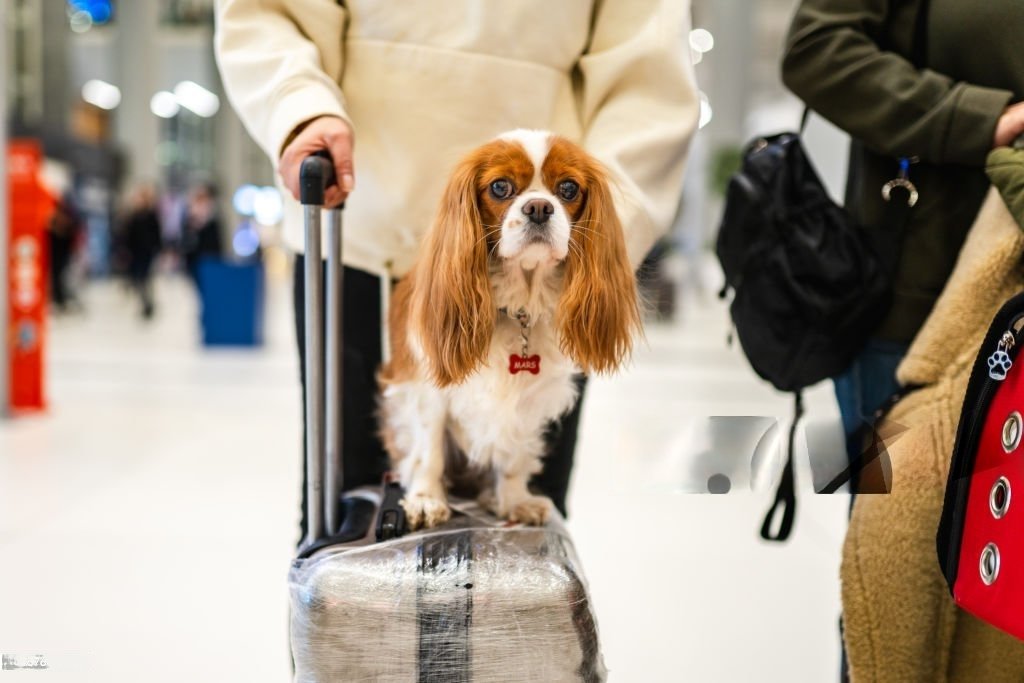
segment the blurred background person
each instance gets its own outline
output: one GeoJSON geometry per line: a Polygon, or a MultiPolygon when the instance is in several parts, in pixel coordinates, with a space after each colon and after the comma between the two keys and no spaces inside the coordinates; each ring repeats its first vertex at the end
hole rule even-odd
{"type": "Polygon", "coordinates": [[[154,186],[146,183],[137,187],[131,195],[123,229],[123,238],[128,261],[127,270],[132,288],[140,297],[141,314],[144,319],[150,319],[154,313],[154,305],[152,287],[152,268],[162,250],[162,231],[157,209],[157,194],[154,186]]]}
{"type": "Polygon", "coordinates": [[[84,227],[83,219],[75,206],[73,197],[66,192],[57,202],[47,230],[50,258],[50,287],[51,299],[57,312],[64,312],[71,306],[80,305],[69,283],[69,270],[78,247],[81,243],[84,227]]]}
{"type": "Polygon", "coordinates": [[[183,237],[183,251],[187,271],[195,284],[199,288],[199,262],[206,257],[220,258],[223,253],[221,227],[216,204],[216,192],[213,184],[201,184],[193,189],[189,197],[183,237]]]}

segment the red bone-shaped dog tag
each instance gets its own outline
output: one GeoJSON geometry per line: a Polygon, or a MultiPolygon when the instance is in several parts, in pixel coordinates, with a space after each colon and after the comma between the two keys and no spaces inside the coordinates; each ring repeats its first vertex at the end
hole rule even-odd
{"type": "Polygon", "coordinates": [[[509,358],[509,372],[514,375],[522,371],[537,375],[540,371],[540,356],[536,354],[528,357],[524,355],[511,354],[509,358]]]}

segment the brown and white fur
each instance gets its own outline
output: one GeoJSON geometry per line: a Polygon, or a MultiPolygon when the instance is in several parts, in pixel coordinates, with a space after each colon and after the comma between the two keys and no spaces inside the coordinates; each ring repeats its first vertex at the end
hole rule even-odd
{"type": "Polygon", "coordinates": [[[490,473],[494,489],[485,499],[498,516],[528,524],[545,524],[552,509],[551,500],[528,491],[530,477],[541,471],[545,429],[572,408],[576,399],[575,374],[614,371],[627,357],[640,324],[634,278],[626,253],[623,231],[612,202],[606,171],[581,148],[563,138],[541,131],[516,130],[502,135],[470,153],[455,168],[413,270],[396,287],[389,319],[392,357],[380,372],[382,433],[406,494],[402,503],[412,528],[436,526],[449,518],[445,484],[455,473],[446,470],[446,449],[457,448],[474,469],[490,473]],[[521,352],[520,325],[504,312],[522,308],[530,315],[529,353],[541,355],[540,374],[509,373],[509,355],[521,352]]]}

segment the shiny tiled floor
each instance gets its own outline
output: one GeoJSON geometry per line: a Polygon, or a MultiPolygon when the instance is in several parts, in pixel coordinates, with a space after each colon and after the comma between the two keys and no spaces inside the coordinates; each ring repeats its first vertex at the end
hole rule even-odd
{"type": "MultiPolygon", "coordinates": [[[[259,351],[203,351],[196,343],[193,296],[183,281],[162,280],[159,287],[160,317],[149,326],[136,319],[134,303],[116,285],[95,284],[85,293],[86,314],[56,318],[52,328],[49,414],[0,423],[0,653],[43,653],[51,667],[45,672],[0,672],[0,680],[119,682],[203,681],[276,682],[288,680],[285,575],[296,529],[299,476],[299,395],[287,288],[271,286],[268,344],[259,351]]],[[[684,494],[692,485],[694,441],[709,415],[789,416],[789,401],[758,383],[737,350],[725,348],[725,311],[714,298],[689,297],[679,323],[649,327],[646,342],[627,375],[592,381],[587,395],[571,504],[571,524],[593,591],[611,682],[835,681],[838,667],[838,560],[848,502],[846,496],[802,496],[794,538],[785,546],[761,542],[756,533],[772,494],[766,489],[720,496],[684,494]]],[[[826,421],[836,414],[827,387],[818,387],[807,397],[813,414],[826,421]]]]}

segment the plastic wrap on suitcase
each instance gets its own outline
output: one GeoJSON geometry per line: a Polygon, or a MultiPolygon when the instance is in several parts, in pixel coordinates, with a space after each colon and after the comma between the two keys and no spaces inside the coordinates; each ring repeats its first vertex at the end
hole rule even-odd
{"type": "Polygon", "coordinates": [[[297,683],[355,682],[406,683],[604,682],[605,670],[598,644],[596,624],[577,556],[559,519],[543,527],[506,526],[474,505],[461,505],[457,514],[440,530],[416,533],[382,543],[324,548],[307,559],[295,559],[290,575],[292,641],[297,683]]]}

